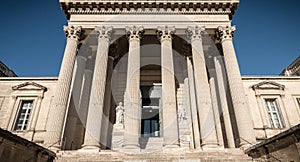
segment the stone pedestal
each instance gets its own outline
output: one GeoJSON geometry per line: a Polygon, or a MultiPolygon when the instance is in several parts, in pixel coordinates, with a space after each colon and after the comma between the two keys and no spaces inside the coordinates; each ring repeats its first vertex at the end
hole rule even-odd
{"type": "Polygon", "coordinates": [[[112,139],[112,144],[111,149],[117,151],[121,150],[123,146],[124,142],[124,125],[122,124],[114,124],[113,128],[112,139]]]}

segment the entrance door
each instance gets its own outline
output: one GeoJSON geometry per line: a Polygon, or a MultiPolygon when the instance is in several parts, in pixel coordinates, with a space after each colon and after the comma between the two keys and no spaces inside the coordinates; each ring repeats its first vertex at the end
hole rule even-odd
{"type": "Polygon", "coordinates": [[[158,137],[160,136],[159,131],[159,117],[158,110],[152,109],[143,109],[142,114],[143,112],[143,118],[141,122],[142,126],[142,136],[145,137],[158,137]],[[146,117],[147,116],[149,117],[146,117]]]}
{"type": "Polygon", "coordinates": [[[143,86],[145,87],[141,87],[142,95],[142,106],[141,133],[142,137],[160,137],[160,116],[159,112],[160,106],[160,95],[156,95],[161,93],[158,93],[155,91],[160,91],[160,87],[158,88],[154,86],[143,86]]]}

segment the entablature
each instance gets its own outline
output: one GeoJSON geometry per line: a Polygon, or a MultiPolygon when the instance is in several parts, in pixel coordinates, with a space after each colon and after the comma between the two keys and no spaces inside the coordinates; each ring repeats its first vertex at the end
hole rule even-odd
{"type": "Polygon", "coordinates": [[[194,0],[184,0],[186,1],[178,0],[169,1],[163,0],[150,1],[144,0],[140,1],[126,0],[113,0],[115,1],[107,0],[92,0],[88,1],[84,0],[60,0],[60,3],[68,19],[73,14],[207,14],[220,14],[227,15],[231,18],[238,6],[239,0],[202,0],[198,1],[194,0]]]}

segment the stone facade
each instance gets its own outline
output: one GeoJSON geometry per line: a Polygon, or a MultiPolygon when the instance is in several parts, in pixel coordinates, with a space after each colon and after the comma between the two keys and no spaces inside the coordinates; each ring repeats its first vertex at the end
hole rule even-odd
{"type": "MultiPolygon", "coordinates": [[[[184,1],[171,2],[162,0],[153,2],[147,1],[107,1],[59,0],[68,20],[68,27],[64,28],[67,42],[60,72],[58,78],[0,78],[0,123],[2,128],[56,151],[60,161],[82,157],[82,161],[100,157],[99,161],[119,156],[116,160],[124,161],[129,160],[143,161],[141,157],[145,156],[145,161],[163,159],[170,156],[169,161],[205,160],[205,156],[213,156],[209,160],[220,160],[225,155],[227,160],[236,158],[235,153],[243,156],[242,150],[300,123],[300,90],[300,77],[241,77],[233,42],[235,27],[231,25],[231,19],[238,5],[238,0],[199,1],[191,3],[184,1]],[[116,124],[116,109],[125,111],[119,115],[116,124]],[[162,153],[155,158],[153,152],[162,153]]],[[[240,158],[247,161],[247,157],[240,158]]]]}

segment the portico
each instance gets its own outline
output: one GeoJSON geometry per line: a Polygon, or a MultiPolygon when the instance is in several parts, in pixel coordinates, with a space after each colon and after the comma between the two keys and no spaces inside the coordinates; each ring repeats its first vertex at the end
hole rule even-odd
{"type": "Polygon", "coordinates": [[[50,116],[57,116],[56,120],[47,124],[45,144],[60,149],[76,149],[100,151],[104,149],[122,150],[136,152],[141,152],[144,138],[154,138],[159,139],[162,150],[175,149],[194,149],[203,150],[240,147],[246,145],[245,141],[255,142],[255,138],[250,117],[246,118],[248,107],[235,55],[232,39],[235,28],[230,25],[230,16],[231,12],[229,2],[210,4],[203,2],[196,3],[195,6],[204,4],[215,8],[208,10],[200,8],[191,8],[185,4],[186,8],[180,8],[174,3],[167,3],[160,6],[156,2],[152,5],[161,7],[165,6],[167,10],[157,10],[147,2],[134,4],[125,8],[119,6],[111,10],[108,5],[113,2],[104,3],[96,1],[109,8],[105,10],[94,9],[94,15],[85,7],[75,10],[73,4],[61,2],[70,15],[69,25],[66,29],[67,37],[67,44],[57,92],[62,95],[55,95],[53,99],[55,103],[50,111],[50,116]],[[79,133],[75,136],[66,130],[78,129],[79,133]],[[229,84],[230,96],[227,96],[225,83],[229,84]],[[210,16],[204,15],[192,16],[191,13],[206,13],[210,16]],[[122,112],[116,113],[116,106],[121,106],[122,112]],[[224,76],[220,72],[228,74],[228,81],[224,76]],[[238,127],[238,132],[233,132],[233,127],[238,127]],[[117,11],[126,15],[116,15],[117,11]],[[63,90],[59,87],[65,87],[70,90],[63,90]],[[114,15],[107,15],[110,10],[114,15]],[[234,112],[235,118],[229,112],[234,112]],[[176,22],[169,19],[173,17],[176,22]],[[141,10],[135,9],[141,6],[141,10]],[[186,15],[175,15],[179,13],[186,15]],[[58,130],[57,126],[63,128],[58,130]],[[139,16],[144,16],[141,20],[139,16]],[[59,141],[52,146],[55,141],[59,141]],[[228,104],[232,102],[232,106],[228,104]]]}

